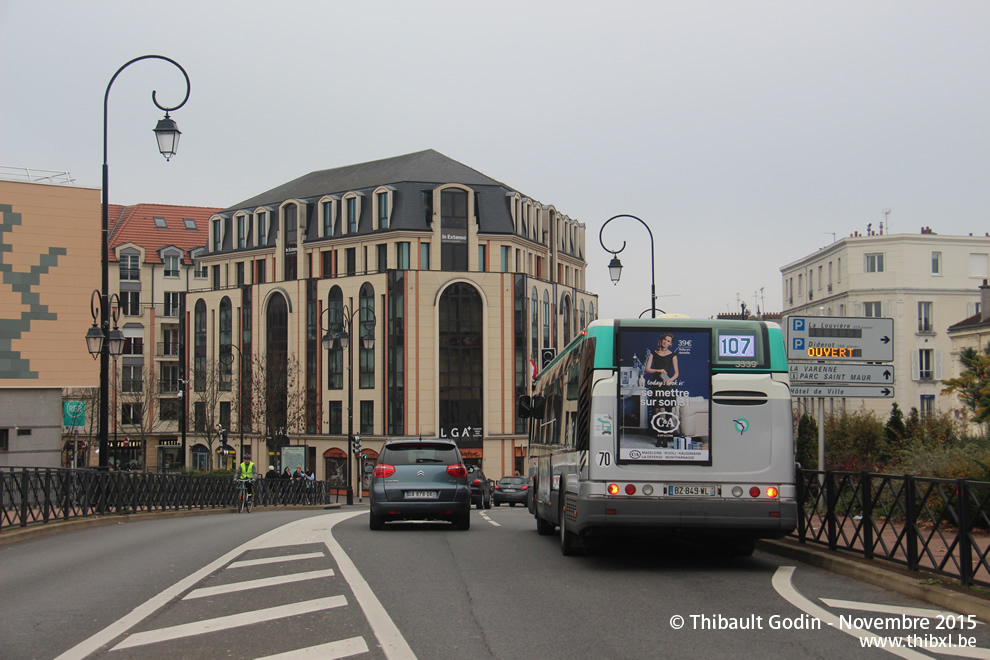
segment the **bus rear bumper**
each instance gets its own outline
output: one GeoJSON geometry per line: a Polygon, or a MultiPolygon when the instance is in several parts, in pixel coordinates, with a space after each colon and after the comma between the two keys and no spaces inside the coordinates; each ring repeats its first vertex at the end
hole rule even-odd
{"type": "Polygon", "coordinates": [[[652,536],[657,535],[709,536],[731,536],[751,538],[780,538],[792,532],[797,526],[797,504],[793,501],[761,501],[636,498],[591,497],[577,501],[574,523],[569,515],[568,528],[581,536],[618,535],[652,536]]]}

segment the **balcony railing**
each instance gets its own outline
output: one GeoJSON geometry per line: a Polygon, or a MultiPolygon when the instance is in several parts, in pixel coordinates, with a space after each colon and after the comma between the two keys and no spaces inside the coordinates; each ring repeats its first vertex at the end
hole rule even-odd
{"type": "Polygon", "coordinates": [[[177,394],[180,389],[180,382],[177,380],[168,380],[166,381],[161,381],[159,384],[159,394],[177,394]]]}
{"type": "Polygon", "coordinates": [[[157,344],[156,357],[180,357],[180,346],[178,342],[158,342],[157,344]]]}

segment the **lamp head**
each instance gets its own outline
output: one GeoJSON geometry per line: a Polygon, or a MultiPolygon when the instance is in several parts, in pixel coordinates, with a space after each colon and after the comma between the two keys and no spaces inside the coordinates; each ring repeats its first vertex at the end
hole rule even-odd
{"type": "Polygon", "coordinates": [[[162,155],[168,160],[175,155],[181,132],[177,127],[176,122],[170,118],[166,111],[166,116],[158,122],[154,131],[156,134],[159,149],[162,155]]]}
{"type": "Polygon", "coordinates": [[[614,255],[608,266],[611,281],[615,284],[617,284],[621,276],[622,265],[618,257],[614,255]]]}

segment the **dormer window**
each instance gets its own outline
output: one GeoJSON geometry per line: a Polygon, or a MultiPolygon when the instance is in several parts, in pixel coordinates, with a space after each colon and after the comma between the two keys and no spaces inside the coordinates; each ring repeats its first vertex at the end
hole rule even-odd
{"type": "Polygon", "coordinates": [[[350,234],[357,233],[358,225],[357,198],[355,197],[350,197],[346,199],[346,220],[348,229],[346,233],[350,234]]]}
{"type": "Polygon", "coordinates": [[[375,229],[380,230],[389,228],[393,202],[391,189],[387,187],[379,187],[374,194],[374,207],[375,229]]]}
{"type": "Polygon", "coordinates": [[[213,227],[212,234],[213,232],[213,252],[220,252],[222,248],[222,243],[221,228],[222,224],[220,219],[214,219],[212,223],[213,227]]]}
{"type": "Polygon", "coordinates": [[[180,257],[177,255],[171,254],[164,257],[164,273],[165,277],[179,277],[179,271],[180,257]]]}
{"type": "Polygon", "coordinates": [[[321,237],[328,238],[334,235],[336,218],[335,211],[335,199],[331,198],[327,198],[321,201],[320,207],[322,228],[321,226],[321,237]]]}
{"type": "Polygon", "coordinates": [[[246,216],[240,215],[236,217],[237,247],[240,249],[246,248],[247,244],[248,225],[246,216]]]}
{"type": "Polygon", "coordinates": [[[268,237],[267,212],[263,211],[257,212],[257,243],[259,247],[267,245],[268,237]]]}

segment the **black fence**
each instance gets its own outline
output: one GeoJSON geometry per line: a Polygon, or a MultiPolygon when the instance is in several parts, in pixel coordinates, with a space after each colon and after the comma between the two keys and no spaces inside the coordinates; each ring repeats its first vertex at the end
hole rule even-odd
{"type": "Polygon", "coordinates": [[[845,472],[798,470],[799,517],[796,535],[800,542],[820,544],[834,550],[841,549],[856,552],[869,559],[884,559],[903,565],[912,570],[923,570],[957,579],[964,584],[990,586],[990,483],[958,479],[943,479],[861,472],[845,472]]]}
{"type": "MultiPolygon", "coordinates": [[[[233,507],[237,496],[236,485],[232,477],[210,477],[86,469],[22,468],[0,468],[0,529],[90,516],[233,507]]],[[[317,505],[338,502],[342,491],[322,481],[257,479],[252,487],[255,507],[308,504],[317,505]]]]}

